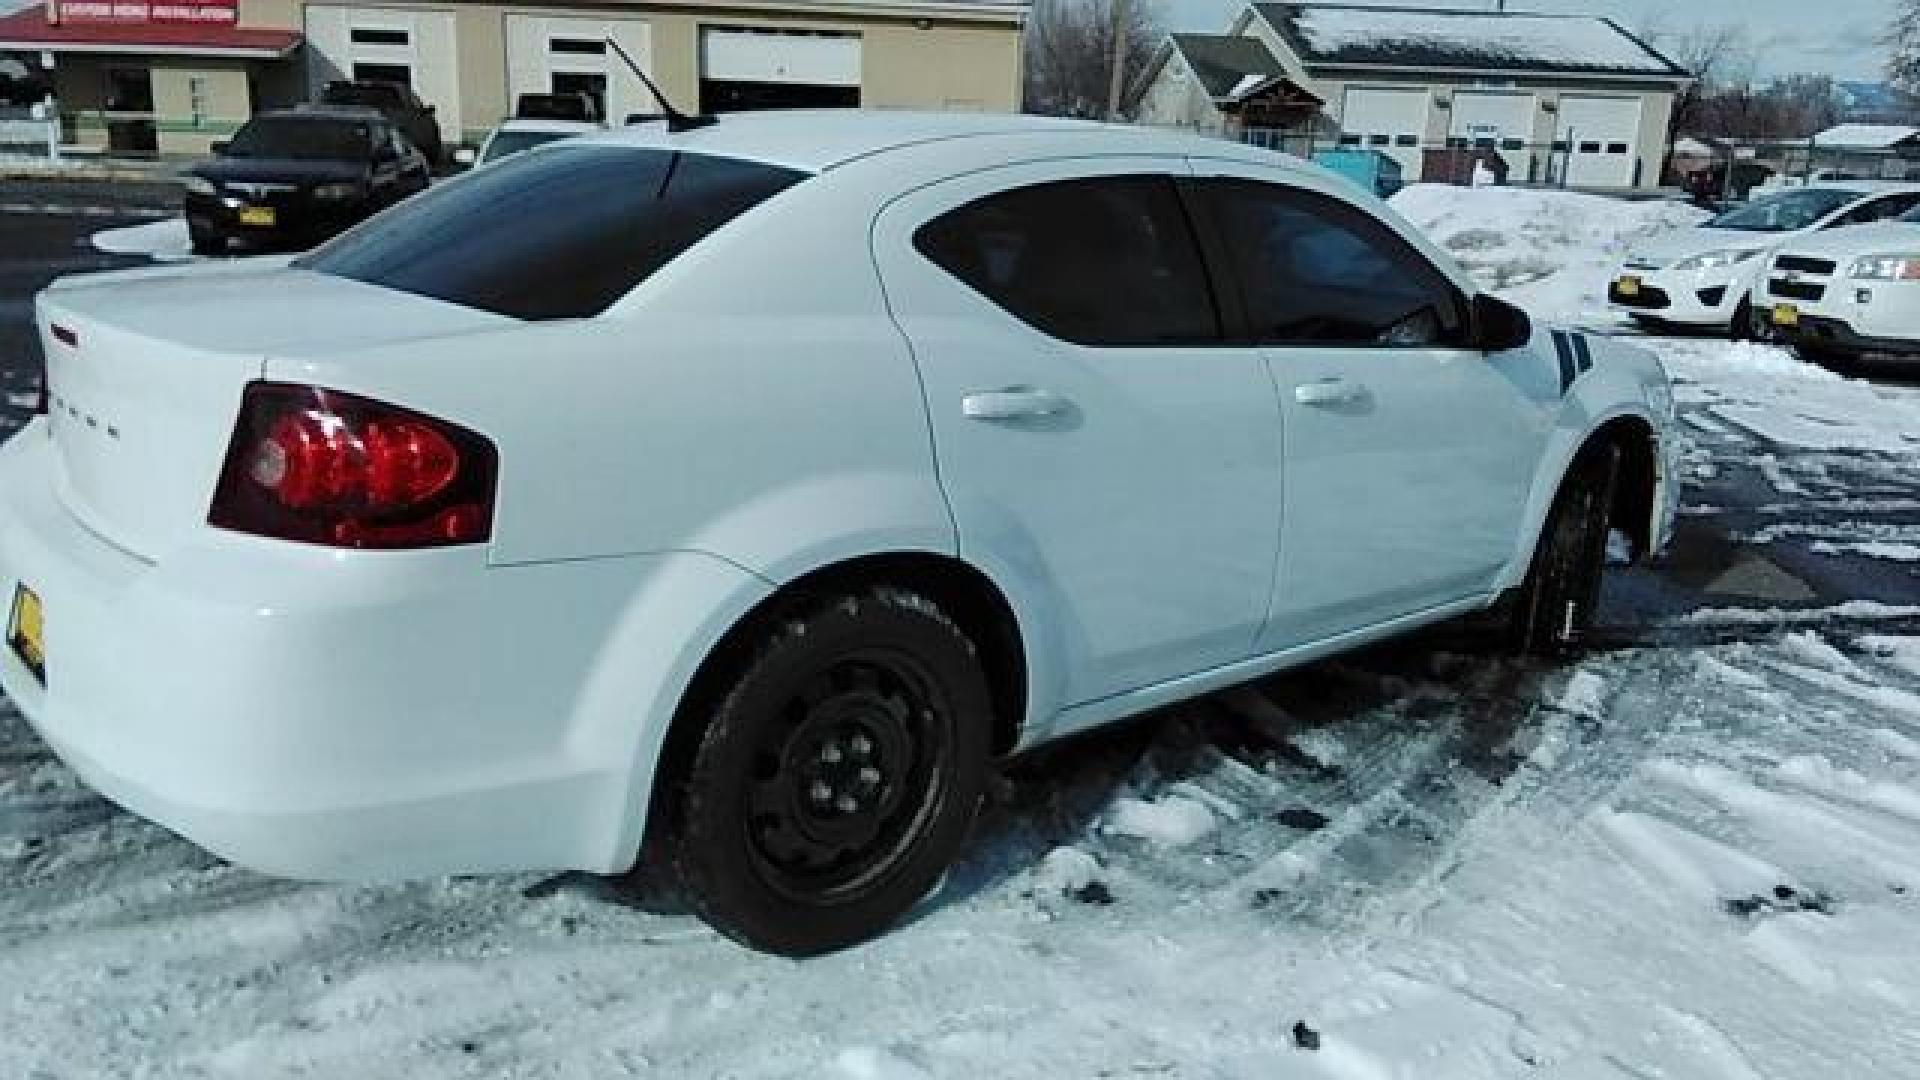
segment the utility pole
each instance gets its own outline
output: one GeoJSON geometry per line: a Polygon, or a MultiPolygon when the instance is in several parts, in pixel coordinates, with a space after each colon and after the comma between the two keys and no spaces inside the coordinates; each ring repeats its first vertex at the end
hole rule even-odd
{"type": "Polygon", "coordinates": [[[1107,119],[1111,122],[1120,121],[1125,87],[1125,71],[1129,46],[1128,19],[1128,0],[1110,0],[1112,7],[1112,32],[1113,36],[1112,63],[1107,109],[1107,119]]]}

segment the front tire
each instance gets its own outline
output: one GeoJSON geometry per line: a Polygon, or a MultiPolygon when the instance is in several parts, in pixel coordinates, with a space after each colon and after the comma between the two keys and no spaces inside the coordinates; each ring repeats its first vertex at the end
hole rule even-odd
{"type": "Polygon", "coordinates": [[[1510,636],[1515,651],[1528,655],[1563,659],[1577,650],[1592,628],[1606,562],[1611,517],[1622,457],[1620,447],[1611,443],[1585,450],[1569,470],[1547,518],[1529,571],[1514,608],[1510,636]]]}
{"type": "Polygon", "coordinates": [[[986,678],[971,641],[934,603],[912,591],[880,588],[806,602],[772,625],[734,673],[711,712],[686,773],[667,853],[693,911],[722,933],[752,948],[793,957],[822,954],[866,940],[890,927],[937,884],[961,847],[982,799],[993,710],[986,678]]]}

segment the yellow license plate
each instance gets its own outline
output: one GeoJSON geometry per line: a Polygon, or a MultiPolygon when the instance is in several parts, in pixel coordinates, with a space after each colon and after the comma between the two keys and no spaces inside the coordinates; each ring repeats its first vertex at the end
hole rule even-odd
{"type": "Polygon", "coordinates": [[[1642,288],[1641,278],[1629,276],[1620,278],[1618,282],[1618,291],[1620,295],[1630,297],[1638,296],[1642,288]]]}
{"type": "Polygon", "coordinates": [[[243,207],[239,212],[239,219],[242,225],[261,227],[270,227],[276,224],[277,216],[275,208],[271,207],[243,207]]]}
{"type": "Polygon", "coordinates": [[[16,588],[12,601],[7,627],[7,640],[12,650],[36,677],[45,682],[44,618],[41,600],[35,592],[21,583],[16,588]]]}
{"type": "Polygon", "coordinates": [[[1798,326],[1800,322],[1800,311],[1796,305],[1788,304],[1775,305],[1773,312],[1773,320],[1776,325],[1782,327],[1791,327],[1798,326]]]}

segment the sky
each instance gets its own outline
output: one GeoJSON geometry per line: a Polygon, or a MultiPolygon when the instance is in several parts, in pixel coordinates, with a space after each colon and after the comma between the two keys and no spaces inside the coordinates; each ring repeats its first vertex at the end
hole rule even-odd
{"type": "MultiPolygon", "coordinates": [[[[1878,40],[1891,18],[1896,0],[1593,0],[1508,0],[1508,9],[1557,14],[1591,14],[1611,17],[1633,31],[1656,23],[1679,32],[1701,23],[1736,20],[1748,26],[1763,76],[1781,76],[1804,71],[1831,75],[1838,79],[1879,80],[1886,56],[1878,40]]],[[[1221,32],[1245,4],[1244,0],[1159,0],[1163,22],[1172,31],[1221,32]]],[[[1495,0],[1344,0],[1381,6],[1492,9],[1495,0]]]]}

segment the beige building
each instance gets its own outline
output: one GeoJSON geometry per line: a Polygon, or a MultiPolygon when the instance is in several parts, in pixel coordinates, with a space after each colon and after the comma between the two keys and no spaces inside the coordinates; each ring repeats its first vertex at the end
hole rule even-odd
{"type": "Polygon", "coordinates": [[[1675,96],[1692,80],[1679,66],[1609,20],[1595,17],[1299,3],[1251,3],[1222,35],[1183,35],[1161,50],[1136,88],[1134,115],[1140,122],[1233,132],[1224,112],[1242,104],[1235,96],[1269,87],[1303,89],[1326,104],[1308,132],[1321,147],[1371,148],[1397,159],[1408,182],[1470,177],[1474,159],[1500,164],[1510,181],[1604,189],[1651,188],[1660,183],[1675,96]]]}
{"type": "Polygon", "coordinates": [[[211,142],[227,137],[256,110],[309,101],[328,79],[357,78],[402,82],[433,107],[447,144],[476,141],[509,113],[518,94],[577,91],[596,98],[609,119],[657,113],[659,108],[619,55],[624,50],[683,111],[821,106],[1013,112],[1019,108],[1025,0],[631,0],[603,3],[505,3],[494,0],[399,0],[366,4],[276,0],[52,0],[0,20],[0,49],[49,67],[70,142],[123,152],[204,153],[211,142]]]}

